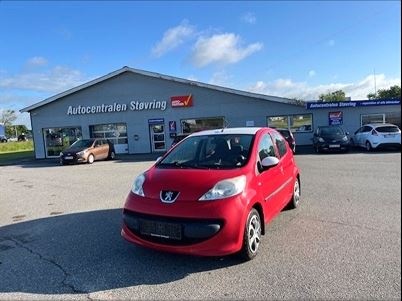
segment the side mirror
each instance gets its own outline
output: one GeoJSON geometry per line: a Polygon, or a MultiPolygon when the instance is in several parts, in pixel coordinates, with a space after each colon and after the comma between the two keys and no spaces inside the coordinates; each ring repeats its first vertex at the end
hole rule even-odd
{"type": "Polygon", "coordinates": [[[278,165],[279,161],[279,159],[275,157],[270,156],[265,158],[264,158],[261,163],[263,169],[267,169],[274,166],[278,165]]]}

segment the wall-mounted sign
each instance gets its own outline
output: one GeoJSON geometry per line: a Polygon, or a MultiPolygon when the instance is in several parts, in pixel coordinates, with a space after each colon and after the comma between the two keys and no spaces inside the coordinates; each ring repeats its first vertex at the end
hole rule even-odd
{"type": "Polygon", "coordinates": [[[336,112],[329,112],[329,125],[342,125],[343,123],[343,113],[342,111],[338,111],[336,112]]]}
{"type": "Polygon", "coordinates": [[[176,121],[169,121],[169,132],[173,133],[176,132],[177,132],[177,130],[176,121]]]}
{"type": "Polygon", "coordinates": [[[172,96],[171,99],[171,106],[174,107],[190,107],[193,105],[192,94],[185,96],[172,96]]]}
{"type": "Polygon", "coordinates": [[[67,110],[67,115],[80,115],[91,114],[104,113],[123,112],[128,110],[132,111],[153,110],[158,110],[165,111],[167,106],[167,101],[160,101],[154,100],[152,101],[132,101],[128,104],[124,103],[119,103],[115,102],[112,104],[105,104],[85,106],[77,105],[79,106],[69,106],[67,110]]]}
{"type": "Polygon", "coordinates": [[[401,105],[401,100],[399,99],[384,99],[382,100],[373,100],[357,101],[353,101],[331,102],[307,102],[306,104],[306,108],[309,109],[315,109],[336,108],[357,107],[377,106],[388,105],[401,105]]]}
{"type": "Polygon", "coordinates": [[[148,124],[152,125],[153,124],[164,124],[164,118],[154,118],[152,119],[148,119],[148,124]]]}

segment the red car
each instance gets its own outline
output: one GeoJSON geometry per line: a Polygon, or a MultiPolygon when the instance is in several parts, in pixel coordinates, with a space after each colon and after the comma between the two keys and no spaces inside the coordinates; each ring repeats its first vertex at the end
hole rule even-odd
{"type": "Polygon", "coordinates": [[[247,260],[254,258],[259,248],[261,237],[265,232],[265,224],[271,221],[287,205],[294,208],[300,204],[300,174],[291,150],[281,134],[271,128],[226,128],[195,133],[178,143],[147,171],[136,178],[124,205],[122,236],[127,240],[139,245],[159,250],[187,254],[211,256],[220,256],[238,252],[247,260]]]}

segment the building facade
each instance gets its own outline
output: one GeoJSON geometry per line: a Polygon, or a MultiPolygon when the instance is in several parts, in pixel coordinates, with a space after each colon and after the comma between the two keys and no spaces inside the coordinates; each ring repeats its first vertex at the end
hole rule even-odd
{"type": "Polygon", "coordinates": [[[105,138],[113,141],[117,153],[142,153],[165,152],[171,145],[175,135],[207,129],[226,127],[264,126],[292,128],[298,145],[309,145],[315,128],[320,125],[341,124],[347,131],[354,132],[364,123],[376,121],[385,121],[400,125],[400,100],[391,100],[380,103],[349,102],[350,105],[309,103],[305,106],[296,105],[292,100],[231,89],[135,69],[125,67],[97,79],[44,100],[20,111],[30,113],[36,158],[47,158],[58,157],[60,152],[79,138],[105,138]]]}

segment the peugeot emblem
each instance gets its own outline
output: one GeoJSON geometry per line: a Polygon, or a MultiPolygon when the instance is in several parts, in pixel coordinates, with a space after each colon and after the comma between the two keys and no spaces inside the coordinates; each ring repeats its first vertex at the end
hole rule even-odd
{"type": "Polygon", "coordinates": [[[160,193],[160,200],[165,203],[171,203],[175,202],[179,194],[179,192],[173,191],[168,191],[162,190],[160,193]]]}

